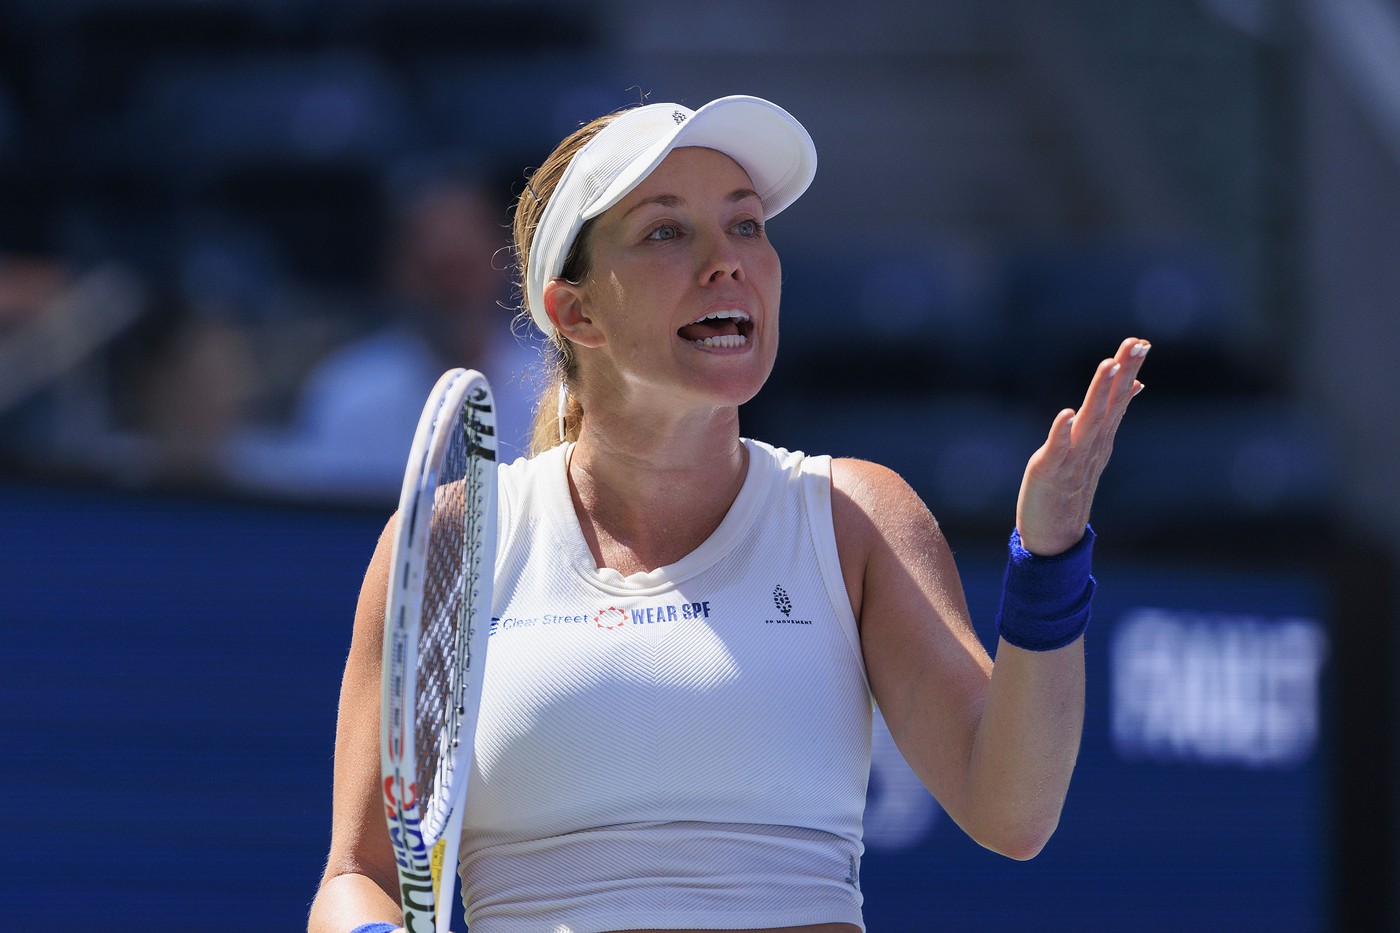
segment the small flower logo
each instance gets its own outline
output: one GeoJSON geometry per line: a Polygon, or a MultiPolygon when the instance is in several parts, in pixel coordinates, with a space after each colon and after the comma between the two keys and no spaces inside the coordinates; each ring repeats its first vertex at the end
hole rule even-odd
{"type": "Polygon", "coordinates": [[[788,595],[780,585],[774,588],[773,594],[774,602],[777,609],[785,616],[789,616],[792,609],[792,604],[788,595]]]}
{"type": "Polygon", "coordinates": [[[614,630],[626,624],[629,618],[626,610],[611,606],[596,613],[593,620],[597,628],[608,630],[614,630]]]}

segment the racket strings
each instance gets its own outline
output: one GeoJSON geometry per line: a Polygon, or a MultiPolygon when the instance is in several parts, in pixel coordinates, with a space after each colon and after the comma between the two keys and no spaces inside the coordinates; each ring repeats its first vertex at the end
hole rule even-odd
{"type": "Polygon", "coordinates": [[[449,719],[456,705],[450,676],[456,664],[458,606],[461,602],[461,577],[454,553],[460,554],[462,533],[460,516],[462,505],[449,490],[440,487],[434,512],[425,573],[417,671],[418,701],[415,712],[415,747],[418,751],[417,768],[418,787],[427,789],[425,794],[430,810],[445,788],[439,787],[442,768],[451,764],[449,719]]]}
{"type": "Polygon", "coordinates": [[[426,788],[425,831],[432,838],[442,830],[436,823],[445,818],[454,781],[464,699],[466,672],[470,670],[471,609],[481,585],[485,488],[482,472],[495,466],[474,455],[482,448],[479,421],[467,417],[447,447],[436,487],[425,571],[417,672],[420,698],[436,700],[417,704],[414,739],[418,750],[418,787],[426,788]]]}

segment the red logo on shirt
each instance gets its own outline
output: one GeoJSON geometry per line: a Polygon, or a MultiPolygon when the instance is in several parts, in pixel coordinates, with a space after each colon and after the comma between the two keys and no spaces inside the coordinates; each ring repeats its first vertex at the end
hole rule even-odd
{"type": "Polygon", "coordinates": [[[593,617],[596,626],[601,629],[610,630],[618,628],[627,623],[628,615],[626,610],[611,606],[600,611],[593,617]]]}

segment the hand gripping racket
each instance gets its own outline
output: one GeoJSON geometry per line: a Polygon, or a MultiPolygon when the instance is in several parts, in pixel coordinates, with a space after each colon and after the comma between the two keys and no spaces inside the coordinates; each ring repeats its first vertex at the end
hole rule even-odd
{"type": "Polygon", "coordinates": [[[391,564],[393,571],[387,603],[382,667],[381,768],[387,820],[398,871],[405,928],[411,933],[446,933],[452,915],[458,846],[478,713],[490,619],[496,540],[496,431],[492,390],[482,373],[456,368],[442,375],[424,407],[406,468],[391,564]]]}

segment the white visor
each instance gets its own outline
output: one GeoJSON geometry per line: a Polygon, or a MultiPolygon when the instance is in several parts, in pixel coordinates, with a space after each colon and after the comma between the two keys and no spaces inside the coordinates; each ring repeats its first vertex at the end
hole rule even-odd
{"type": "Polygon", "coordinates": [[[709,147],[730,156],[747,172],[769,219],[794,202],[808,188],[816,169],[816,150],[806,129],[786,111],[771,102],[751,96],[728,96],[711,102],[694,111],[675,103],[651,104],[623,112],[602,129],[574,156],[542,212],[530,249],[526,301],[536,325],[547,335],[555,330],[544,309],[544,286],[562,273],[564,263],[583,224],[613,206],[644,180],[674,148],[709,147]]]}

